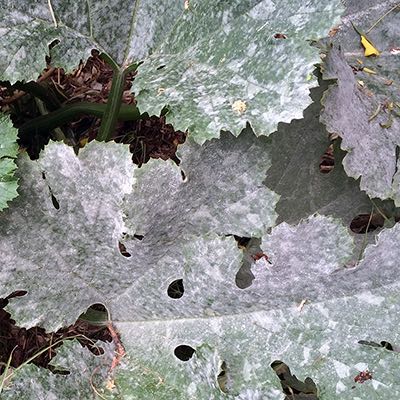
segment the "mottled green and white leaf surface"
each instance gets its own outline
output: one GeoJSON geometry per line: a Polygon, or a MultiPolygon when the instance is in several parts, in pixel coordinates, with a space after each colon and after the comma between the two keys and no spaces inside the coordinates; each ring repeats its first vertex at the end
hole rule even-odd
{"type": "Polygon", "coordinates": [[[326,64],[331,66],[326,70],[329,77],[337,77],[337,83],[328,90],[323,100],[324,108],[321,119],[329,131],[337,133],[342,137],[342,149],[349,151],[343,162],[346,173],[356,179],[361,177],[360,186],[371,197],[377,197],[382,199],[393,198],[397,206],[400,204],[400,196],[397,148],[400,144],[400,121],[398,117],[392,116],[392,122],[390,128],[385,128],[380,125],[385,124],[390,116],[382,111],[372,118],[379,104],[379,100],[371,94],[367,88],[360,85],[354,76],[353,72],[337,49],[332,48],[327,55],[326,64]]]}
{"type": "Polygon", "coordinates": [[[107,53],[120,66],[145,59],[145,63],[141,66],[133,89],[137,94],[141,110],[158,115],[165,105],[169,105],[168,119],[173,123],[176,129],[189,130],[199,143],[219,135],[221,129],[231,130],[237,136],[249,120],[257,134],[268,134],[275,130],[278,122],[300,117],[303,109],[309,104],[308,89],[316,84],[311,72],[319,59],[318,50],[310,46],[308,40],[323,37],[338,19],[343,9],[339,0],[291,0],[283,3],[276,0],[190,1],[187,9],[184,1],[170,0],[166,1],[150,0],[145,1],[109,0],[77,2],[60,0],[43,2],[20,0],[12,2],[0,0],[0,78],[11,81],[35,79],[45,66],[45,56],[48,52],[48,45],[58,39],[58,44],[51,49],[52,63],[69,71],[78,65],[80,59],[87,59],[92,48],[107,53]],[[287,35],[286,39],[273,38],[278,32],[287,35]]]}
{"type": "Polygon", "coordinates": [[[380,57],[365,57],[363,48],[360,42],[360,36],[354,29],[351,22],[364,32],[395,6],[393,1],[374,1],[351,1],[342,25],[337,34],[332,40],[335,45],[340,45],[342,53],[334,49],[330,51],[323,65],[325,79],[336,79],[337,83],[329,89],[323,101],[325,108],[321,119],[326,125],[329,131],[337,133],[342,137],[342,148],[349,152],[343,162],[347,174],[357,179],[361,177],[360,186],[371,197],[395,199],[396,205],[400,205],[400,192],[397,147],[400,143],[400,84],[399,63],[400,11],[393,11],[386,16],[368,33],[368,37],[380,52],[380,57]],[[390,112],[385,106],[394,102],[394,111],[390,112]],[[363,66],[375,72],[375,75],[362,70],[363,66]],[[348,65],[359,70],[355,75],[348,65]]]}
{"type": "Polygon", "coordinates": [[[267,135],[275,130],[278,122],[301,117],[302,110],[310,103],[308,92],[315,82],[312,72],[319,58],[317,49],[310,46],[308,40],[324,36],[332,25],[337,22],[342,10],[341,1],[316,1],[236,0],[227,2],[209,0],[205,1],[191,0],[189,8],[176,22],[174,28],[140,68],[133,89],[136,93],[140,108],[154,114],[159,114],[165,104],[169,105],[170,111],[167,117],[176,129],[188,129],[199,144],[219,135],[220,129],[229,130],[237,136],[249,120],[256,135],[267,135]],[[273,38],[276,33],[286,34],[286,39],[273,38]]]}
{"type": "MultiPolygon", "coordinates": [[[[245,132],[236,139],[229,133],[201,147],[191,142],[181,148],[183,180],[178,167],[171,163],[153,161],[140,169],[131,166],[129,151],[124,145],[91,143],[75,158],[72,149],[60,144],[49,145],[38,162],[20,159],[21,196],[0,215],[1,298],[16,290],[28,290],[28,295],[10,303],[8,307],[17,321],[27,326],[39,324],[51,329],[70,323],[92,303],[105,303],[121,335],[128,355],[114,377],[117,392],[108,394],[110,398],[175,400],[192,399],[282,399],[279,380],[269,366],[274,359],[283,359],[298,377],[311,376],[328,399],[377,398],[375,389],[379,386],[379,395],[400,395],[396,377],[399,365],[397,354],[358,345],[358,340],[399,342],[397,313],[398,291],[399,226],[385,230],[378,236],[378,244],[367,248],[363,262],[356,269],[343,268],[353,253],[353,239],[340,219],[318,215],[310,216],[295,226],[282,223],[275,227],[277,196],[262,184],[271,162],[270,139],[256,137],[245,132]],[[258,261],[253,267],[254,283],[242,291],[234,282],[244,256],[232,237],[225,234],[258,235],[262,238],[262,249],[270,255],[273,265],[258,261]],[[190,361],[182,362],[175,357],[174,349],[183,343],[197,350],[190,361]],[[355,374],[367,368],[374,371],[374,380],[352,389],[355,374]],[[185,292],[178,300],[167,295],[169,283],[182,278],[185,292]],[[216,379],[224,361],[227,366],[226,394],[221,391],[216,379]],[[125,231],[124,244],[132,257],[123,257],[118,250],[118,242],[125,231]],[[59,203],[60,209],[53,207],[49,187],[59,203]],[[305,298],[310,302],[300,312],[296,306],[305,298]],[[145,235],[141,241],[134,234],[145,235]]],[[[59,399],[70,398],[61,393],[59,399]]]]}
{"type": "Polygon", "coordinates": [[[109,392],[106,385],[110,377],[107,376],[111,365],[114,352],[114,345],[107,343],[101,343],[101,347],[105,353],[100,356],[95,356],[78,343],[74,342],[65,341],[61,348],[57,349],[57,356],[52,360],[51,365],[57,369],[71,372],[67,375],[62,375],[54,374],[48,370],[36,366],[32,364],[25,365],[20,370],[14,371],[12,378],[8,379],[4,389],[0,394],[1,400],[14,400],[17,398],[21,400],[43,399],[44,400],[56,399],[85,400],[93,400],[101,398],[96,394],[96,390],[101,395],[109,392]]]}
{"type": "Polygon", "coordinates": [[[16,166],[15,161],[18,151],[18,146],[16,142],[17,138],[17,130],[13,128],[12,124],[9,118],[0,114],[0,211],[6,208],[9,202],[17,196],[18,180],[15,174],[16,166]]]}
{"type": "Polygon", "coordinates": [[[36,79],[46,65],[44,56],[49,53],[48,45],[56,40],[60,41],[51,51],[52,63],[69,71],[77,67],[81,59],[86,60],[93,48],[106,53],[121,67],[145,57],[151,49],[158,45],[172,27],[175,21],[184,10],[183,2],[170,0],[166,1],[90,0],[79,2],[68,0],[37,1],[33,0],[18,0],[14,1],[0,0],[0,79],[12,81],[36,79]]]}
{"type": "MultiPolygon", "coordinates": [[[[233,238],[225,238],[224,234],[255,235],[259,236],[274,224],[277,216],[274,209],[279,197],[261,184],[268,166],[268,154],[263,155],[265,149],[257,144],[257,138],[252,134],[238,140],[227,134],[225,140],[215,140],[202,149],[198,144],[188,145],[181,160],[187,177],[184,182],[179,169],[173,162],[153,161],[139,170],[132,166],[127,146],[112,144],[103,145],[93,144],[85,148],[77,159],[72,149],[63,145],[51,144],[39,161],[33,163],[25,157],[20,158],[18,172],[21,178],[21,196],[17,199],[13,208],[5,211],[0,218],[0,252],[4,261],[0,274],[2,284],[0,295],[5,297],[18,288],[29,287],[31,295],[20,299],[13,315],[24,325],[34,325],[39,322],[54,330],[77,319],[82,311],[94,303],[104,302],[116,318],[127,311],[138,316],[153,312],[143,302],[141,295],[169,284],[179,265],[190,265],[195,271],[197,264],[202,262],[199,247],[212,249],[230,264],[232,257],[239,258],[233,238]],[[135,255],[130,259],[123,257],[118,251],[118,240],[123,240],[129,252],[135,255]],[[71,295],[70,301],[59,304],[60,289],[63,296],[71,295]],[[134,238],[134,233],[146,235],[142,242],[134,238]],[[51,194],[58,200],[59,209],[54,207],[51,194]],[[32,315],[38,304],[40,308],[32,315]],[[259,160],[254,163],[254,155],[259,160]]],[[[175,311],[171,302],[170,316],[175,311]]]]}

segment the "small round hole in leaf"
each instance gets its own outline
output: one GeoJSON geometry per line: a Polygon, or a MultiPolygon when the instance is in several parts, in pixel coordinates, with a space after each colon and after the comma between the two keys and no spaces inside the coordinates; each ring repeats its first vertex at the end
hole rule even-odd
{"type": "Polygon", "coordinates": [[[182,297],[184,293],[184,290],[183,279],[177,279],[179,280],[175,280],[169,284],[167,292],[168,296],[174,299],[178,299],[182,297]]]}
{"type": "Polygon", "coordinates": [[[195,353],[195,348],[194,350],[191,346],[185,345],[180,345],[176,347],[174,351],[174,355],[180,360],[185,362],[191,359],[194,353],[195,353]]]}

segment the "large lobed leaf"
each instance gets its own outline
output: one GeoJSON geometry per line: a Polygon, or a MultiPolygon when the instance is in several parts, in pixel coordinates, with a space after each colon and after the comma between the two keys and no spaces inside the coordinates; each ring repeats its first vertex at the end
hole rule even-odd
{"type": "MultiPolygon", "coordinates": [[[[236,138],[227,133],[201,147],[192,141],[180,149],[181,166],[154,160],[138,170],[131,166],[128,150],[123,145],[93,143],[84,148],[77,158],[67,146],[56,144],[48,146],[40,160],[33,163],[24,157],[20,158],[21,196],[0,217],[0,251],[3,256],[0,297],[16,290],[28,290],[28,295],[11,303],[9,308],[18,322],[30,326],[38,323],[52,329],[71,322],[92,303],[102,302],[107,306],[123,340],[128,355],[114,377],[115,389],[104,381],[97,384],[108,398],[156,399],[281,399],[280,383],[269,365],[275,358],[284,360],[299,377],[311,376],[328,399],[375,398],[375,387],[379,386],[380,393],[400,394],[395,376],[398,366],[395,355],[384,350],[357,344],[358,340],[398,342],[396,308],[398,290],[397,269],[399,226],[380,233],[378,244],[367,247],[364,261],[356,268],[344,267],[353,258],[354,240],[344,222],[348,223],[349,208],[343,203],[343,214],[332,218],[328,206],[325,215],[311,215],[292,225],[283,222],[275,227],[277,202],[290,196],[280,184],[281,198],[262,184],[268,170],[273,170],[275,149],[273,138],[257,138],[248,130],[236,138]],[[262,237],[262,248],[271,258],[272,266],[261,260],[251,268],[255,279],[247,289],[239,289],[235,282],[244,255],[228,234],[262,237]],[[179,361],[173,350],[184,343],[197,351],[188,362],[179,361]],[[174,299],[166,294],[169,284],[178,279],[183,279],[184,291],[182,298],[174,299]],[[352,388],[356,374],[367,368],[374,371],[374,380],[352,388]],[[224,361],[227,371],[226,395],[216,380],[224,361]],[[123,257],[117,249],[121,239],[132,257],[123,257]],[[300,312],[296,307],[305,298],[309,301],[300,312]],[[377,318],[381,310],[389,310],[387,317],[377,318]],[[51,198],[51,192],[58,201],[59,209],[51,198]]],[[[351,191],[357,196],[357,183],[341,186],[338,197],[351,191]]],[[[290,170],[290,164],[281,167],[282,179],[290,170]]],[[[78,394],[82,387],[79,379],[72,389],[78,394]]],[[[298,214],[310,212],[300,203],[298,214]]],[[[293,147],[297,140],[296,135],[288,135],[293,147]]],[[[46,373],[41,371],[39,380],[46,382],[46,373]]],[[[308,189],[319,191],[319,185],[313,184],[308,189]]],[[[315,141],[319,127],[310,138],[315,141]]],[[[316,158],[310,157],[309,169],[316,158]]],[[[310,178],[306,175],[300,178],[306,182],[310,178]]]]}
{"type": "Polygon", "coordinates": [[[339,1],[291,1],[262,0],[206,1],[190,0],[188,9],[176,22],[174,28],[161,44],[154,51],[141,67],[134,86],[140,107],[156,115],[165,104],[169,105],[168,119],[178,129],[188,129],[199,143],[218,135],[222,128],[238,135],[249,120],[256,134],[268,135],[276,129],[278,122],[302,117],[301,111],[309,104],[308,89],[316,84],[312,72],[319,57],[315,48],[310,47],[308,40],[324,36],[343,11],[339,1]],[[287,38],[278,38],[281,33],[287,38]]]}
{"type": "Polygon", "coordinates": [[[15,159],[17,156],[18,150],[18,146],[16,142],[17,138],[17,131],[12,126],[12,124],[8,117],[0,114],[0,212],[7,207],[9,202],[17,196],[18,180],[14,174],[16,168],[15,159]]]}
{"type": "Polygon", "coordinates": [[[192,1],[147,1],[109,0],[78,2],[59,0],[39,4],[33,0],[20,0],[11,2],[0,0],[0,78],[11,81],[35,79],[44,67],[48,44],[53,44],[51,52],[52,63],[69,71],[78,65],[80,59],[86,59],[92,47],[105,52],[121,67],[140,60],[145,60],[138,73],[134,87],[142,111],[159,114],[165,105],[169,106],[168,120],[178,129],[190,131],[197,142],[202,143],[206,140],[218,136],[221,129],[227,129],[238,135],[248,120],[257,134],[268,134],[275,130],[278,122],[301,117],[302,110],[310,103],[308,89],[316,84],[311,72],[319,59],[317,49],[310,46],[308,40],[323,37],[339,17],[343,9],[339,0],[291,0],[283,3],[276,0],[192,1]]]}
{"type": "Polygon", "coordinates": [[[369,1],[350,1],[346,16],[337,34],[332,40],[335,47],[329,50],[323,65],[325,79],[334,79],[338,80],[327,92],[323,102],[325,110],[320,117],[330,131],[339,134],[342,138],[342,148],[348,152],[343,162],[347,174],[357,179],[361,176],[360,187],[371,197],[387,198],[394,199],[397,206],[400,205],[400,197],[398,147],[400,143],[400,99],[399,92],[400,78],[398,65],[400,58],[397,41],[399,36],[399,9],[394,9],[395,3],[386,1],[369,0],[369,1]],[[352,23],[359,29],[366,31],[377,22],[376,26],[368,33],[368,37],[380,52],[379,57],[365,57],[359,34],[354,29],[352,23]],[[390,106],[395,109],[390,112],[390,106]],[[340,45],[341,51],[336,49],[340,45]]]}

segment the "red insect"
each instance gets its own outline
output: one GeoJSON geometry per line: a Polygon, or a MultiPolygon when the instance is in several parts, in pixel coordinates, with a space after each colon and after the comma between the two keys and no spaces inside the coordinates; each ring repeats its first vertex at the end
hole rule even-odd
{"type": "Polygon", "coordinates": [[[272,264],[270,260],[269,259],[268,255],[262,252],[259,252],[253,255],[252,256],[253,260],[256,261],[261,260],[259,259],[264,258],[266,262],[267,261],[270,264],[272,264]]]}
{"type": "Polygon", "coordinates": [[[360,383],[364,383],[365,381],[370,380],[374,377],[372,377],[372,372],[365,370],[366,371],[361,371],[354,379],[354,381],[360,383]]]}

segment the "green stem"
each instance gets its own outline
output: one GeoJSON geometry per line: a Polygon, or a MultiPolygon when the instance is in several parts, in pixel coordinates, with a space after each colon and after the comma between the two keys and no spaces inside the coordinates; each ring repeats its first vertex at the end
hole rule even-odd
{"type": "MultiPolygon", "coordinates": [[[[28,135],[39,131],[50,130],[50,131],[75,119],[80,115],[92,115],[102,119],[106,111],[107,105],[103,104],[84,102],[70,104],[48,114],[40,116],[23,124],[19,129],[20,135],[28,135]]],[[[120,108],[116,116],[116,120],[126,121],[131,120],[138,120],[140,117],[140,112],[136,106],[132,105],[123,104],[120,108]]]]}
{"type": "Polygon", "coordinates": [[[122,99],[126,74],[123,70],[119,69],[118,70],[114,70],[111,89],[106,106],[106,108],[102,119],[100,128],[97,137],[97,141],[106,141],[111,139],[111,136],[115,128],[118,118],[119,111],[122,103],[122,99]]]}
{"type": "Polygon", "coordinates": [[[110,65],[113,70],[113,76],[111,88],[107,103],[107,106],[102,119],[100,128],[97,137],[97,141],[106,141],[110,140],[115,129],[119,113],[122,103],[122,99],[126,77],[128,73],[133,71],[137,68],[137,64],[132,64],[125,68],[120,68],[110,56],[103,52],[100,56],[106,63],[110,65]]]}

